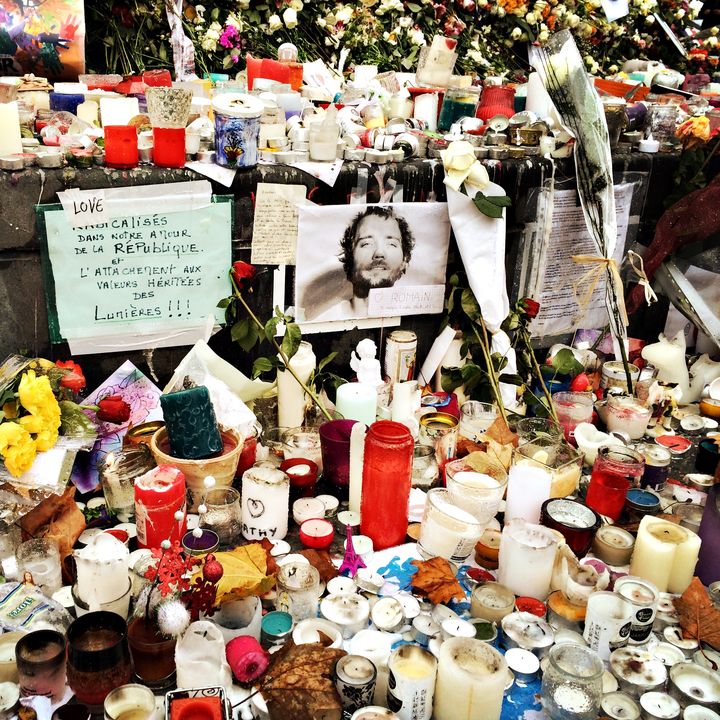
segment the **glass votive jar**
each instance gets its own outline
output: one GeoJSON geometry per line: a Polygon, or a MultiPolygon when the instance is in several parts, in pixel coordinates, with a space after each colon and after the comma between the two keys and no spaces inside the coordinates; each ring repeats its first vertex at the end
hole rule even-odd
{"type": "Polygon", "coordinates": [[[591,421],[594,407],[593,396],[591,393],[570,392],[559,392],[552,395],[552,401],[566,440],[574,444],[574,432],[575,428],[578,424],[591,421]]]}
{"type": "Polygon", "coordinates": [[[240,539],[242,518],[240,503],[240,494],[235,488],[217,488],[207,491],[204,496],[203,503],[208,511],[200,516],[200,527],[207,528],[217,534],[220,547],[225,548],[235,546],[240,539]]]}
{"type": "Polygon", "coordinates": [[[629,448],[609,447],[604,447],[599,450],[592,471],[591,478],[586,497],[586,505],[600,514],[608,517],[614,521],[618,520],[625,504],[627,492],[630,487],[638,484],[644,472],[644,459],[641,454],[629,448]]]}
{"type": "Polygon", "coordinates": [[[614,432],[618,431],[626,433],[633,441],[643,437],[652,413],[651,408],[646,407],[634,398],[627,396],[612,396],[608,397],[605,420],[608,432],[614,432]]]}
{"type": "Polygon", "coordinates": [[[323,478],[328,480],[332,485],[344,491],[348,489],[350,469],[350,438],[353,427],[357,421],[350,419],[341,419],[327,422],[320,426],[319,431],[323,473],[323,478]]]}
{"type": "Polygon", "coordinates": [[[438,128],[442,131],[447,131],[456,122],[465,117],[469,117],[474,118],[479,103],[480,95],[480,89],[475,87],[468,87],[466,88],[449,88],[445,91],[438,121],[438,128]]]}
{"type": "Polygon", "coordinates": [[[155,712],[155,694],[147,687],[140,684],[130,683],[113,689],[106,697],[104,701],[104,720],[151,720],[155,712]]]}
{"type": "Polygon", "coordinates": [[[439,476],[439,469],[435,454],[435,449],[427,445],[415,445],[413,456],[412,477],[412,487],[427,490],[437,483],[439,476]]]}
{"type": "Polygon", "coordinates": [[[68,630],[67,681],[77,700],[87,705],[93,713],[102,712],[104,700],[111,691],[130,682],[134,673],[127,638],[127,626],[123,618],[112,612],[99,611],[87,613],[73,622],[68,630]]]}
{"type": "Polygon", "coordinates": [[[105,163],[107,167],[122,169],[129,169],[137,166],[139,161],[138,136],[136,128],[132,126],[104,126],[105,150],[105,163]]]}
{"type": "Polygon", "coordinates": [[[475,587],[472,593],[470,615],[475,618],[480,618],[492,622],[500,622],[502,618],[514,611],[515,601],[515,595],[507,587],[495,582],[489,582],[475,587]]]}
{"type": "Polygon", "coordinates": [[[23,696],[41,695],[51,698],[51,702],[56,702],[64,695],[66,676],[66,637],[55,630],[39,630],[27,634],[16,643],[15,650],[20,689],[23,696]]]}
{"type": "Polygon", "coordinates": [[[604,665],[597,653],[583,646],[572,644],[561,644],[550,648],[548,664],[543,674],[541,694],[543,708],[551,720],[593,720],[598,716],[602,698],[602,680],[604,665]]]}
{"type": "Polygon", "coordinates": [[[461,409],[461,416],[458,428],[459,435],[477,443],[480,438],[490,427],[494,422],[497,416],[497,408],[492,404],[473,400],[469,400],[462,404],[461,409]]]}
{"type": "Polygon", "coordinates": [[[423,415],[420,419],[419,440],[421,444],[433,447],[435,451],[435,455],[440,467],[443,468],[447,462],[456,456],[458,429],[458,419],[454,416],[446,413],[434,412],[423,415]]]}
{"type": "Polygon", "coordinates": [[[32,576],[32,581],[46,596],[50,597],[62,587],[62,574],[59,549],[58,543],[54,540],[46,538],[36,538],[22,543],[18,548],[16,554],[18,577],[22,580],[26,572],[32,576]]]}
{"type": "Polygon", "coordinates": [[[286,427],[274,427],[264,430],[261,436],[261,445],[266,448],[268,452],[268,461],[277,466],[284,460],[283,441],[283,436],[290,429],[286,427]]]}
{"type": "Polygon", "coordinates": [[[609,139],[611,148],[616,148],[619,142],[621,133],[625,128],[627,124],[626,108],[627,104],[623,98],[609,97],[605,97],[602,102],[608,129],[609,139]]]}
{"type": "Polygon", "coordinates": [[[485,526],[467,511],[453,504],[449,491],[445,489],[435,488],[427,493],[426,506],[421,524],[418,545],[418,550],[423,557],[430,558],[438,556],[454,562],[463,562],[472,552],[485,526]]]}
{"type": "Polygon", "coordinates": [[[485,525],[497,514],[507,486],[507,474],[502,477],[493,477],[488,474],[476,472],[463,460],[456,460],[446,464],[446,486],[452,503],[470,513],[481,523],[485,525]]]}
{"type": "Polygon", "coordinates": [[[294,622],[317,616],[318,604],[321,593],[320,578],[318,570],[311,565],[298,563],[288,563],[280,568],[277,577],[277,589],[276,610],[290,614],[294,622]]]}
{"type": "Polygon", "coordinates": [[[541,511],[540,523],[545,526],[558,531],[563,535],[567,544],[579,559],[584,557],[590,549],[595,533],[601,524],[601,518],[594,510],[575,500],[562,498],[554,498],[544,502],[541,511]]]}
{"type": "Polygon", "coordinates": [[[653,104],[650,109],[649,128],[650,135],[662,145],[673,141],[675,137],[675,132],[677,124],[678,110],[678,106],[669,102],[668,104],[653,104]]]}
{"type": "Polygon", "coordinates": [[[659,492],[664,488],[668,477],[670,464],[672,457],[670,450],[661,446],[648,443],[637,445],[635,449],[642,454],[645,460],[645,467],[640,483],[641,487],[650,489],[659,492]]]}
{"type": "Polygon", "coordinates": [[[281,462],[279,469],[288,476],[290,483],[290,501],[291,503],[300,498],[314,498],[318,474],[318,467],[313,461],[305,458],[294,458],[281,462]]]}
{"type": "Polygon", "coordinates": [[[562,435],[558,438],[544,436],[520,444],[514,454],[513,464],[537,466],[547,471],[551,478],[550,497],[555,498],[565,497],[573,493],[577,490],[582,471],[583,461],[583,454],[564,441],[562,435]]]}
{"type": "MultiPolygon", "coordinates": [[[[626,393],[628,392],[627,376],[623,363],[619,361],[609,361],[602,364],[600,385],[601,389],[619,388],[626,393]]],[[[634,365],[630,364],[628,369],[633,387],[640,377],[640,368],[634,365]]]]}
{"type": "Polygon", "coordinates": [[[323,467],[322,463],[321,442],[319,431],[316,428],[305,426],[288,429],[282,436],[284,460],[299,457],[309,459],[316,463],[321,472],[323,467]]]}
{"type": "Polygon", "coordinates": [[[148,445],[141,443],[109,452],[100,468],[100,479],[107,507],[121,522],[135,522],[134,479],[144,474],[153,468],[155,464],[152,454],[148,445]]]}
{"type": "Polygon", "coordinates": [[[530,417],[525,417],[518,421],[515,426],[515,430],[521,444],[528,441],[533,441],[539,438],[549,438],[559,440],[563,437],[563,431],[555,422],[552,418],[530,417]]]}

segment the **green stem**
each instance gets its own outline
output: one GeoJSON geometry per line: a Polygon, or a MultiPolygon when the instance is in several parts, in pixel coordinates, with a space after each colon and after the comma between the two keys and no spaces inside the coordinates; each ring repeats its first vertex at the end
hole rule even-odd
{"type": "MultiPolygon", "coordinates": [[[[327,410],[314,392],[303,382],[292,368],[288,357],[274,338],[268,338],[282,359],[286,369],[300,385],[312,400],[328,421],[332,421],[333,417],[327,410]]],[[[244,299],[237,286],[233,277],[231,277],[234,295],[241,303],[247,312],[249,316],[264,336],[265,334],[265,326],[254,313],[244,299]]]]}
{"type": "Polygon", "coordinates": [[[487,330],[482,316],[479,317],[480,323],[483,333],[483,337],[481,337],[477,329],[476,323],[472,322],[472,327],[482,351],[486,362],[488,375],[495,399],[502,418],[507,425],[507,417],[503,402],[499,385],[499,379],[496,373],[492,360],[487,330]]]}
{"type": "Polygon", "coordinates": [[[521,331],[523,334],[524,341],[529,353],[534,372],[539,380],[544,396],[547,402],[548,410],[555,423],[559,425],[559,421],[552,400],[551,394],[544,380],[539,363],[538,362],[531,344],[531,339],[527,330],[524,326],[521,331]]]}

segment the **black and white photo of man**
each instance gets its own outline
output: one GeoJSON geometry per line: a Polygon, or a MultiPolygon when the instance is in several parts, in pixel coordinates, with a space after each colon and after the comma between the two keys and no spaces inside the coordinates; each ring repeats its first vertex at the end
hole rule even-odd
{"type": "Polygon", "coordinates": [[[364,318],[368,317],[368,299],[372,289],[389,288],[397,285],[427,285],[443,283],[449,236],[449,224],[445,205],[440,203],[317,207],[302,206],[299,224],[296,276],[296,304],[304,310],[305,319],[312,322],[364,318]],[[345,226],[335,237],[341,239],[328,242],[329,226],[339,227],[342,217],[345,226]],[[321,256],[320,243],[325,254],[333,253],[334,257],[321,256]],[[410,221],[418,213],[422,222],[410,221]],[[327,215],[325,224],[319,218],[327,215]]]}

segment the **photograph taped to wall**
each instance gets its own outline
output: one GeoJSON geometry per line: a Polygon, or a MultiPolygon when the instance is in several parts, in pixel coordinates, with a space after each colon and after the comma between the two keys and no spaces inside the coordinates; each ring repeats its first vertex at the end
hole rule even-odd
{"type": "Polygon", "coordinates": [[[446,203],[396,203],[392,205],[299,206],[295,285],[295,303],[299,318],[309,323],[368,318],[368,298],[373,289],[396,287],[424,287],[444,285],[450,232],[450,225],[446,203]]]}

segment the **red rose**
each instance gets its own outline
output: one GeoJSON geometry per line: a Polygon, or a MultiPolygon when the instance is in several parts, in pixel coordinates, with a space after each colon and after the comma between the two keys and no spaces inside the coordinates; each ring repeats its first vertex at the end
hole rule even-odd
{"type": "Polygon", "coordinates": [[[530,319],[534,319],[538,315],[540,307],[540,303],[530,298],[524,298],[519,303],[524,312],[525,316],[530,319]]]}
{"type": "Polygon", "coordinates": [[[131,409],[130,405],[122,399],[121,395],[113,395],[104,398],[98,402],[97,418],[101,421],[117,424],[121,424],[128,421],[130,417],[131,409]]]}
{"type": "Polygon", "coordinates": [[[256,274],[256,269],[252,264],[241,261],[235,261],[232,266],[232,276],[236,285],[237,285],[239,289],[243,289],[247,283],[252,282],[256,274]]]}
{"type": "Polygon", "coordinates": [[[80,365],[71,360],[66,361],[56,361],[56,367],[67,370],[60,380],[61,387],[65,387],[73,392],[78,393],[86,387],[86,380],[80,365]]]}

